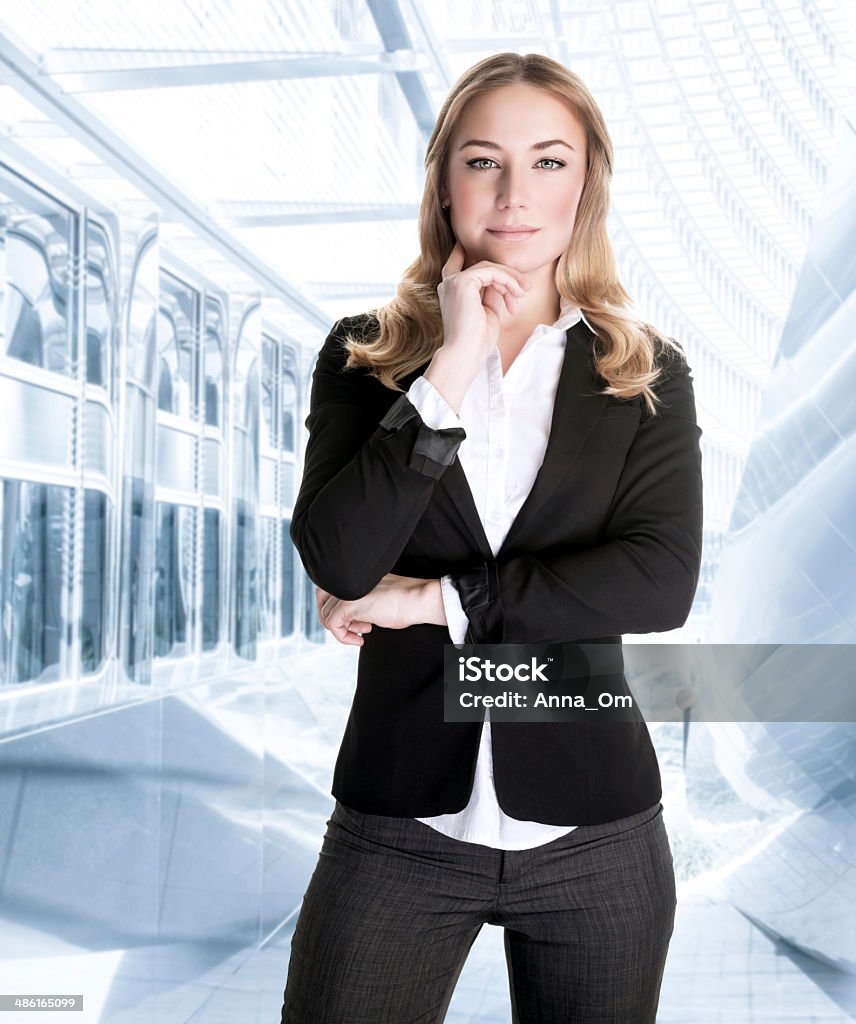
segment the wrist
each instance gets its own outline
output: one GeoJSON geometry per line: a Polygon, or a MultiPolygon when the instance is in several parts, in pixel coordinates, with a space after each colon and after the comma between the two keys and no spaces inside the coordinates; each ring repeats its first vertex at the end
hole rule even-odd
{"type": "Polygon", "coordinates": [[[437,350],[423,374],[425,378],[441,395],[451,409],[458,415],[466,392],[478,373],[479,365],[474,361],[469,365],[451,350],[444,346],[437,350]]]}
{"type": "Polygon", "coordinates": [[[425,580],[419,592],[419,621],[423,623],[441,625],[446,625],[446,618],[440,581],[439,579],[425,580]]]}

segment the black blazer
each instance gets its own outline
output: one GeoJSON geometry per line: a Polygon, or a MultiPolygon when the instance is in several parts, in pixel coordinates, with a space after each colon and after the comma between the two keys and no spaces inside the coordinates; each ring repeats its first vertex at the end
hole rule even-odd
{"type": "MultiPolygon", "coordinates": [[[[457,453],[464,431],[429,429],[407,397],[384,387],[363,368],[344,370],[343,329],[372,333],[370,313],[337,321],[322,348],[313,374],[303,476],[289,532],[310,579],[340,599],[354,600],[370,592],[387,572],[431,580],[451,573],[470,623],[468,642],[525,643],[574,641],[621,643],[621,634],[667,631],[686,622],[698,582],[702,537],[701,431],[697,424],[691,373],[683,357],[666,349],[657,358],[664,371],[654,388],[663,400],[656,417],[649,416],[640,396],[626,401],[596,393],[606,383],[594,373],[592,332],[582,320],[569,329],[545,457],[532,489],[494,558],[457,453]]],[[[332,795],[354,810],[387,816],[422,817],[461,811],[470,799],[482,723],[444,723],[443,650],[452,641],[446,626],[420,624],[397,630],[373,626],[360,649],[355,696],[334,771],[332,795]]],[[[511,817],[558,825],[600,824],[642,811],[662,799],[659,766],[642,714],[636,722],[491,722],[495,784],[499,805],[511,817]]],[[[398,383],[405,390],[429,366],[427,362],[398,383]]]]}

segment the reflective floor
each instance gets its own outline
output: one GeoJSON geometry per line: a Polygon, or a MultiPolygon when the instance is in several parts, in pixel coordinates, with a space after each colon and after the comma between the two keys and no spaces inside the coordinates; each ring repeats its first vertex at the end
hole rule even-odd
{"type": "MultiPolygon", "coordinates": [[[[126,950],[80,951],[57,945],[51,956],[45,956],[45,936],[21,932],[3,935],[22,955],[4,958],[0,970],[0,993],[45,991],[84,994],[84,1012],[73,1016],[77,1024],[270,1024],[278,1023],[291,934],[286,926],[263,950],[251,952],[214,945],[182,944],[126,950]],[[42,956],[27,959],[27,946],[40,949],[42,956]]],[[[856,977],[825,966],[771,938],[732,907],[703,892],[679,893],[679,903],[657,1020],[663,1024],[725,1024],[847,1022],[856,1019],[856,977]]],[[[508,1024],[510,1017],[501,929],[486,925],[471,952],[446,1017],[447,1024],[508,1024]]],[[[34,1024],[32,1013],[4,1012],[3,1024],[34,1024]]]]}

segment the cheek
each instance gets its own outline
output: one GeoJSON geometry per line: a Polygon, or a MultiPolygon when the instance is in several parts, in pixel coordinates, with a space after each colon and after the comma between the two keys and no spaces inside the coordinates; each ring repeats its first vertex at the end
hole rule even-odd
{"type": "Polygon", "coordinates": [[[584,175],[581,173],[574,178],[565,196],[565,205],[571,212],[575,211],[579,203],[585,183],[584,175]]]}
{"type": "Polygon", "coordinates": [[[452,202],[459,212],[463,214],[477,212],[485,203],[486,190],[477,183],[471,180],[461,182],[452,196],[452,202]]]}
{"type": "Polygon", "coordinates": [[[566,194],[556,197],[543,212],[545,219],[545,223],[549,223],[551,227],[559,233],[564,233],[566,229],[570,230],[573,226],[577,204],[576,196],[569,198],[566,194]]]}
{"type": "Polygon", "coordinates": [[[569,193],[565,191],[557,197],[552,211],[556,223],[564,229],[570,230],[573,226],[584,182],[580,181],[569,193]]]}

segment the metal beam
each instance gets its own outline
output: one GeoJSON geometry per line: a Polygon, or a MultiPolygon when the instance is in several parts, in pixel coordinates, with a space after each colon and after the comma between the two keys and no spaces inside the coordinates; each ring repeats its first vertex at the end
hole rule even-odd
{"type": "Polygon", "coordinates": [[[194,64],[162,65],[83,71],[54,71],[50,73],[66,93],[79,93],[154,89],[168,87],[201,87],[223,84],[324,77],[342,77],[350,75],[403,73],[412,69],[413,59],[410,53],[402,55],[390,53],[382,55],[379,59],[361,59],[337,56],[303,57],[249,61],[210,62],[194,64]]]}
{"type": "Polygon", "coordinates": [[[324,204],[246,201],[230,201],[210,205],[210,212],[221,225],[232,228],[280,227],[313,224],[334,224],[417,220],[419,210],[418,204],[324,204]]]}
{"type": "Polygon", "coordinates": [[[403,0],[408,6],[412,20],[417,24],[439,80],[447,87],[451,84],[453,77],[445,56],[445,45],[441,43],[433,30],[429,15],[421,2],[414,2],[414,0],[403,0]]]}
{"type": "Polygon", "coordinates": [[[117,47],[56,46],[45,50],[40,56],[39,63],[43,71],[51,75],[68,72],[110,71],[119,69],[145,66],[192,66],[197,63],[225,63],[230,61],[251,62],[274,59],[339,57],[354,58],[382,57],[386,52],[378,43],[342,40],[337,43],[335,50],[293,51],[279,47],[270,49],[250,48],[224,48],[192,46],[152,47],[137,46],[117,47]]]}
{"type": "MultiPolygon", "coordinates": [[[[367,0],[367,5],[387,51],[413,50],[412,41],[397,0],[367,0]]],[[[422,72],[418,70],[396,72],[396,77],[400,88],[424,137],[427,141],[433,131],[435,120],[434,106],[422,72]]]]}
{"type": "Polygon", "coordinates": [[[11,81],[15,89],[46,116],[62,125],[71,136],[86,146],[100,159],[112,167],[154,202],[208,241],[268,292],[281,298],[308,321],[322,330],[329,331],[329,316],[302,295],[298,289],[218,224],[214,223],[208,211],[182,192],[112,128],[98,118],[74,98],[64,93],[56,82],[42,74],[35,58],[5,33],[0,32],[0,68],[13,76],[11,81]]]}

